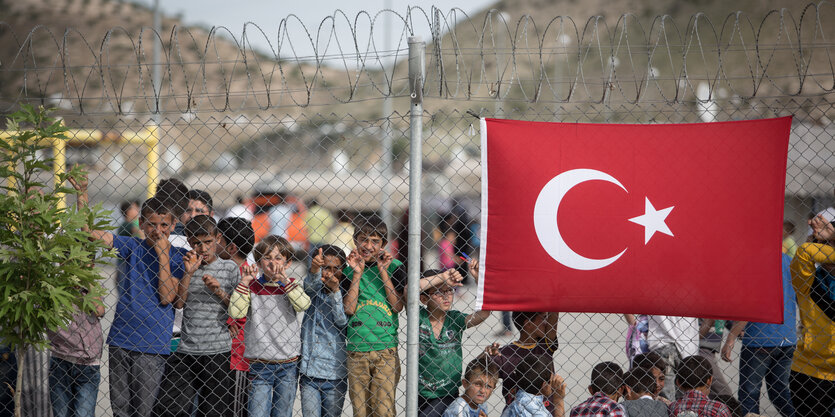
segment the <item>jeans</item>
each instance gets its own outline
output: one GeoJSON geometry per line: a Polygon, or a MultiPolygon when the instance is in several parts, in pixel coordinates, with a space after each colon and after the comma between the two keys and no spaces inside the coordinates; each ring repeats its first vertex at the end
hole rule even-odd
{"type": "Polygon", "coordinates": [[[776,347],[754,347],[742,346],[740,355],[739,382],[738,396],[744,413],[750,413],[759,414],[760,389],[764,378],[769,399],[783,417],[795,417],[795,411],[791,398],[791,392],[789,386],[789,379],[794,346],[776,347]]]}
{"type": "Polygon", "coordinates": [[[111,404],[114,417],[150,417],[165,368],[166,360],[166,355],[140,353],[114,346],[109,346],[109,383],[111,404]]]}
{"type": "Polygon", "coordinates": [[[303,417],[338,417],[342,415],[343,406],[347,389],[347,379],[335,380],[312,378],[301,374],[299,383],[300,389],[302,413],[303,417]]]}
{"type": "Polygon", "coordinates": [[[249,371],[250,385],[248,411],[249,417],[290,417],[292,414],[298,380],[297,367],[299,361],[279,364],[268,364],[256,362],[251,362],[249,371]]]}
{"type": "Polygon", "coordinates": [[[50,362],[49,374],[50,396],[53,412],[53,417],[94,417],[100,378],[100,367],[96,365],[79,365],[68,361],[53,357],[50,362]]]}
{"type": "Polygon", "coordinates": [[[503,331],[513,332],[513,327],[514,327],[512,323],[512,313],[508,311],[502,311],[501,314],[501,319],[503,327],[503,331]]]}

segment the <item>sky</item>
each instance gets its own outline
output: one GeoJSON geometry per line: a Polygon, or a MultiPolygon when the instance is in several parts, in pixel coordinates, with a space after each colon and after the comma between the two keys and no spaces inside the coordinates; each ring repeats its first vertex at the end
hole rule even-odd
{"type": "MultiPolygon", "coordinates": [[[[336,9],[343,10],[349,19],[340,16],[333,32],[328,28],[324,33],[336,36],[323,36],[317,49],[329,53],[338,53],[337,41],[343,44],[350,43],[350,51],[354,50],[349,22],[353,23],[358,14],[365,11],[371,16],[360,16],[358,36],[366,46],[369,42],[369,21],[375,18],[378,12],[387,8],[405,16],[408,6],[419,6],[428,13],[437,0],[368,0],[364,1],[310,0],[281,1],[275,0],[239,0],[231,2],[227,0],[160,0],[160,8],[167,17],[180,16],[187,25],[225,26],[235,38],[240,39],[245,23],[252,22],[259,26],[267,36],[256,33],[252,36],[247,36],[254,48],[269,53],[270,45],[266,39],[272,40],[272,50],[276,49],[280,20],[294,14],[311,33],[315,41],[320,22],[330,16],[335,16],[336,9]]],[[[315,50],[300,24],[292,18],[286,27],[291,40],[282,46],[281,55],[286,57],[295,53],[297,57],[312,56],[315,50]]],[[[453,2],[443,2],[438,7],[446,16],[454,6],[471,15],[489,7],[496,0],[457,0],[453,2]]],[[[380,15],[374,25],[374,42],[376,50],[386,50],[385,15],[380,15]]],[[[403,23],[392,18],[391,28],[393,33],[388,44],[389,48],[406,49],[406,35],[402,35],[402,43],[398,46],[403,23]]],[[[414,15],[416,34],[422,36],[426,42],[431,36],[425,17],[414,15]]],[[[137,0],[150,7],[154,6],[154,0],[137,0]]]]}

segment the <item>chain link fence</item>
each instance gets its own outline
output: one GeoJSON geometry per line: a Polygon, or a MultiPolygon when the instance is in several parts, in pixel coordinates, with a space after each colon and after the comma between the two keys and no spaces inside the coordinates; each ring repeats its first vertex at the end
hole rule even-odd
{"type": "MultiPolygon", "coordinates": [[[[311,32],[290,19],[281,20],[274,51],[252,50],[252,36],[267,36],[265,30],[249,24],[240,38],[224,30],[175,27],[166,31],[113,29],[101,35],[37,27],[24,34],[0,21],[2,109],[7,114],[24,102],[56,107],[71,138],[50,148],[58,171],[77,163],[88,169],[90,201],[110,207],[120,260],[102,267],[105,312],[102,317],[82,317],[63,334],[51,334],[58,353],[30,351],[24,381],[24,416],[93,415],[100,416],[201,415],[407,415],[407,399],[425,415],[439,415],[459,394],[499,415],[516,392],[539,390],[551,367],[565,380],[564,414],[587,399],[594,365],[611,361],[627,372],[626,383],[634,389],[675,401],[674,367],[686,356],[699,354],[710,361],[714,378],[710,393],[732,407],[734,414],[792,415],[788,368],[795,343],[814,343],[823,359],[813,378],[831,388],[805,407],[835,413],[832,334],[809,334],[792,310],[786,337],[756,336],[757,326],[659,316],[563,313],[474,312],[475,284],[466,259],[479,256],[480,160],[479,117],[579,123],[682,123],[794,116],[786,180],[784,253],[807,239],[809,216],[821,212],[835,220],[835,160],[831,7],[826,2],[754,16],[737,13],[719,21],[696,13],[685,25],[666,15],[649,20],[626,14],[617,19],[519,16],[494,10],[475,16],[437,10],[385,11],[353,20],[338,13],[311,32]],[[159,302],[151,247],[143,242],[170,232],[173,246],[172,275],[183,277],[194,262],[190,250],[203,261],[174,302],[184,313],[159,302]],[[428,32],[423,73],[409,73],[407,36],[428,32]],[[396,47],[377,49],[372,36],[384,19],[394,20],[396,47]],[[420,300],[406,297],[408,264],[422,275],[420,300]],[[418,210],[419,247],[409,259],[409,218],[418,210]],[[414,364],[406,363],[408,330],[418,337],[414,364]],[[314,44],[315,56],[295,56],[292,41],[314,44]],[[410,200],[410,174],[421,173],[420,200],[410,200]],[[178,216],[168,232],[149,218],[170,213],[178,216]],[[484,360],[485,348],[500,345],[503,359],[484,360]],[[406,309],[419,303],[421,311],[408,329],[406,309]],[[453,289],[436,283],[460,278],[464,285],[453,289]],[[157,209],[142,203],[155,195],[162,200],[157,209]],[[162,46],[159,61],[153,62],[152,48],[162,46]],[[344,24],[352,39],[335,35],[344,24]],[[406,395],[410,376],[417,391],[406,395]],[[421,146],[414,146],[416,119],[421,146]],[[352,287],[357,269],[366,274],[352,287]],[[544,364],[527,357],[553,357],[544,364]],[[445,321],[434,320],[447,308],[445,321]]],[[[829,286],[827,312],[835,301],[833,279],[823,264],[818,277],[829,286]]],[[[15,372],[13,353],[3,353],[3,379],[15,372]]],[[[817,324],[833,330],[832,315],[817,324]]],[[[558,400],[547,406],[557,416],[558,400]]],[[[717,244],[737,236],[716,236],[717,244]]]]}

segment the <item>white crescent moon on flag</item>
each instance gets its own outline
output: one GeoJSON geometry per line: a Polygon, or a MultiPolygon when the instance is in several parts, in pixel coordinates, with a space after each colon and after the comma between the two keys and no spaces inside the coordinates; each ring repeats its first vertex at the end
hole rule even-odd
{"type": "Polygon", "coordinates": [[[574,169],[560,174],[550,180],[542,189],[536,201],[533,217],[536,234],[542,246],[551,257],[564,266],[578,270],[596,270],[607,266],[614,262],[625,253],[627,249],[612,257],[604,259],[594,259],[581,256],[569,247],[560,234],[557,215],[560,203],[567,192],[575,186],[584,182],[595,180],[605,181],[616,185],[628,192],[624,186],[616,179],[610,175],[600,171],[589,169],[574,169]]]}

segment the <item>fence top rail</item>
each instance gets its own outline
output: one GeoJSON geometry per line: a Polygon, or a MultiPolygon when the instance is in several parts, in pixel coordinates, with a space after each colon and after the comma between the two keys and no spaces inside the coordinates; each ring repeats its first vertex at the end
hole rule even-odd
{"type": "MultiPolygon", "coordinates": [[[[66,138],[47,138],[41,143],[45,145],[52,145],[60,141],[73,145],[89,144],[96,145],[104,142],[109,143],[125,143],[145,145],[152,145],[157,142],[157,138],[152,130],[156,127],[152,127],[143,130],[135,131],[124,131],[117,133],[96,129],[68,129],[64,134],[66,138]]],[[[7,130],[0,130],[0,140],[7,140],[18,133],[17,131],[7,130]]]]}

